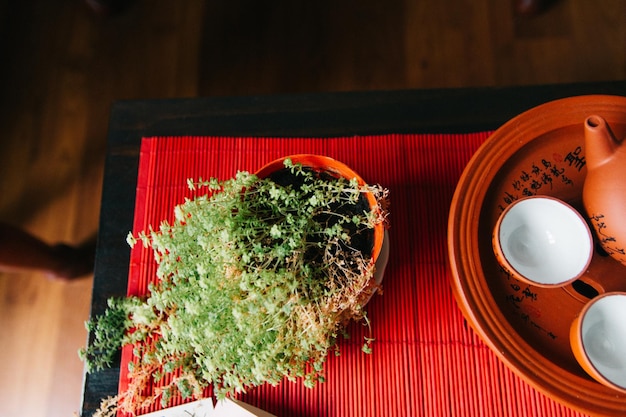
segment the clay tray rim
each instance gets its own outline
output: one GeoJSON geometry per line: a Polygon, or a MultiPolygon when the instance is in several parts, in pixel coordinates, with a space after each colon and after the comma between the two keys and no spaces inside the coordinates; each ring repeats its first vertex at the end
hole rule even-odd
{"type": "Polygon", "coordinates": [[[475,241],[479,231],[479,220],[489,185],[503,164],[492,161],[506,161],[525,145],[541,135],[580,123],[592,112],[617,111],[623,113],[626,122],[626,97],[603,95],[586,95],[552,101],[533,108],[515,117],[496,130],[478,149],[468,163],[459,181],[452,200],[448,224],[448,248],[452,286],[457,303],[471,326],[505,364],[532,386],[545,394],[581,411],[595,414],[600,413],[612,414],[626,410],[626,397],[589,379],[573,374],[547,359],[526,342],[508,322],[490,292],[484,291],[481,282],[487,279],[483,274],[478,245],[475,241]]]}

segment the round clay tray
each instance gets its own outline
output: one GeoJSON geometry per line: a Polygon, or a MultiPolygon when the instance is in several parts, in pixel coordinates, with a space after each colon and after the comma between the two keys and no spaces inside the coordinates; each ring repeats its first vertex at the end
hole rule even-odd
{"type": "Polygon", "coordinates": [[[582,187],[586,174],[586,169],[583,125],[587,116],[597,114],[605,118],[618,138],[626,137],[626,97],[593,95],[568,98],[546,103],[521,114],[500,127],[477,151],[461,176],[451,206],[448,229],[448,243],[453,288],[457,302],[470,324],[505,364],[530,384],[548,396],[575,409],[589,414],[622,415],[626,412],[626,395],[597,383],[585,373],[575,360],[569,344],[569,331],[572,321],[593,295],[605,291],[626,290],[626,267],[596,251],[586,274],[574,284],[554,289],[529,286],[507,275],[497,262],[491,246],[491,237],[498,215],[513,201],[527,195],[549,195],[564,200],[584,214],[581,204],[582,187]]]}

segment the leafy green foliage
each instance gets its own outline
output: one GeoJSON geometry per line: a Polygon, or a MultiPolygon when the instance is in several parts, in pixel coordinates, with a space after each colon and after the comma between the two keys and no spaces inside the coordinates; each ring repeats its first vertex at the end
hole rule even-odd
{"type": "Polygon", "coordinates": [[[86,323],[86,328],[93,336],[93,340],[88,347],[79,351],[79,355],[86,363],[88,372],[100,370],[110,366],[116,353],[122,346],[126,330],[130,324],[128,317],[127,312],[136,301],[135,299],[115,299],[113,298],[108,300],[108,307],[103,315],[99,316],[94,320],[86,323]]]}
{"type": "MultiPolygon", "coordinates": [[[[291,180],[287,186],[240,171],[233,179],[189,182],[191,189],[206,189],[207,193],[176,206],[174,224],[163,222],[158,229],[127,237],[130,245],[140,242],[152,249],[157,263],[158,284],[151,287],[149,296],[142,300],[132,297],[124,301],[112,301],[109,310],[89,325],[96,339],[83,354],[91,370],[110,363],[114,351],[124,344],[135,343],[135,361],[129,374],[136,379],[136,391],[151,378],[157,379],[176,370],[179,375],[160,394],[164,402],[175,392],[196,397],[203,388],[212,383],[219,398],[264,383],[277,384],[285,377],[294,380],[300,377],[308,388],[323,380],[323,364],[329,351],[336,351],[335,340],[349,320],[366,317],[362,305],[376,288],[372,278],[374,270],[370,255],[359,249],[355,237],[371,232],[372,228],[386,219],[380,203],[388,194],[382,187],[359,185],[357,181],[325,177],[286,160],[286,167],[291,180]],[[372,193],[379,203],[378,207],[361,209],[364,193],[372,193]]],[[[369,352],[372,339],[366,339],[363,351],[369,352]]],[[[137,392],[127,394],[131,405],[137,392]]]]}

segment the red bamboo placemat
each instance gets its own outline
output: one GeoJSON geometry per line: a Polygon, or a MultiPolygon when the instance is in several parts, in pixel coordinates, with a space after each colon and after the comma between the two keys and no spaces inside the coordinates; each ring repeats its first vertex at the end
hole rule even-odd
{"type": "MultiPolygon", "coordinates": [[[[308,390],[300,383],[285,382],[276,387],[262,386],[251,390],[239,398],[278,416],[503,416],[578,416],[582,415],[542,395],[510,371],[468,326],[454,300],[450,285],[446,244],[447,215],[457,182],[467,162],[490,132],[468,134],[398,134],[333,138],[156,137],[142,139],[133,232],[145,230],[151,225],[158,226],[162,219],[173,220],[173,207],[192,195],[187,188],[187,178],[229,178],[239,170],[255,171],[269,161],[289,154],[310,153],[327,155],[346,163],[370,183],[378,183],[390,189],[391,205],[390,256],[383,284],[384,294],[373,298],[367,306],[374,341],[370,355],[361,352],[363,336],[370,334],[357,322],[349,325],[350,340],[339,340],[341,356],[329,356],[325,368],[326,382],[308,390]]],[[[131,253],[128,294],[146,294],[148,283],[155,279],[156,266],[150,251],[137,244],[131,253]]],[[[130,349],[124,349],[122,359],[121,389],[127,385],[125,370],[131,355],[130,349]]]]}

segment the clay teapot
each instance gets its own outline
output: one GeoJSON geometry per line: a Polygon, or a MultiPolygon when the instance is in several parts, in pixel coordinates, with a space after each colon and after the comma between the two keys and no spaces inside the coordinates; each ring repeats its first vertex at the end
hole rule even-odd
{"type": "Polygon", "coordinates": [[[626,266],[626,141],[617,139],[605,119],[597,115],[591,115],[584,122],[587,174],[583,188],[583,205],[589,220],[594,230],[599,244],[606,253],[626,266]]]}

